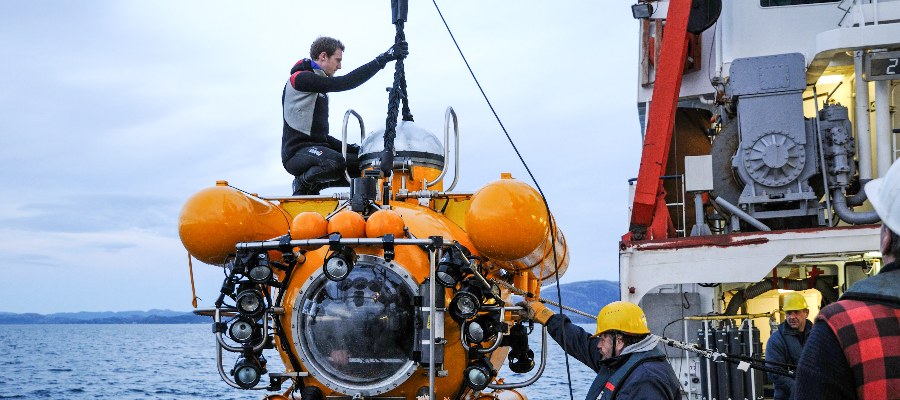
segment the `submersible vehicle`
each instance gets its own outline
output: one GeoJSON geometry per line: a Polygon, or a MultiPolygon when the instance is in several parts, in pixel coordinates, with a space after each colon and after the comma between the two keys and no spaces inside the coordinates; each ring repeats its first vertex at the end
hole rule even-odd
{"type": "MultiPolygon", "coordinates": [[[[362,139],[359,156],[362,176],[345,176],[351,191],[329,195],[263,197],[240,190],[222,181],[189,197],[178,218],[181,241],[194,259],[224,269],[225,276],[216,306],[194,312],[214,317],[213,331],[219,376],[235,389],[271,391],[267,399],[526,399],[518,389],[536,382],[546,366],[547,330],[520,320],[510,302],[512,293],[537,298],[541,286],[556,282],[565,273],[569,258],[566,242],[540,192],[506,173],[473,193],[454,192],[460,164],[459,132],[455,110],[446,109],[443,140],[413,122],[407,106],[399,116],[399,102],[406,101],[403,63],[398,60],[385,128],[367,133],[360,115],[351,109],[344,115],[343,138],[345,157],[349,117],[358,118],[362,139]],[[286,370],[271,370],[261,351],[277,348],[286,370]],[[529,345],[528,334],[544,335],[539,359],[529,345]],[[512,372],[531,375],[522,381],[504,382],[504,362],[512,372]],[[454,179],[446,188],[452,127],[454,179]],[[234,364],[224,365],[223,352],[238,353],[234,364]]],[[[393,18],[398,31],[397,40],[403,40],[404,2],[395,0],[393,18]]]]}

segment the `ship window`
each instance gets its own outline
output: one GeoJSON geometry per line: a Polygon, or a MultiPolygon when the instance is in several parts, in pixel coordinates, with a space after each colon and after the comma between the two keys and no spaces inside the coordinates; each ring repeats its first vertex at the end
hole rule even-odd
{"type": "Polygon", "coordinates": [[[763,7],[788,6],[795,5],[804,5],[826,3],[836,3],[842,0],[760,0],[760,5],[763,7]]]}
{"type": "Polygon", "coordinates": [[[305,300],[301,329],[311,358],[332,381],[346,387],[368,387],[375,386],[396,374],[410,363],[414,342],[414,319],[413,292],[405,282],[394,272],[376,264],[360,263],[345,280],[338,282],[321,279],[305,300]]]}

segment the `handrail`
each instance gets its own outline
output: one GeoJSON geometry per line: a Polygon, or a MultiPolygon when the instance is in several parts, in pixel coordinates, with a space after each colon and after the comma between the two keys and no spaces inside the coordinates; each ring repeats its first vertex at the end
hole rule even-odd
{"type": "MultiPolygon", "coordinates": [[[[504,336],[503,332],[497,332],[497,336],[494,342],[491,347],[478,349],[476,351],[480,354],[484,354],[491,353],[501,346],[500,345],[504,336]]],[[[460,340],[463,347],[468,353],[471,347],[467,343],[465,335],[465,328],[464,330],[461,325],[460,334],[460,340]]],[[[506,308],[502,305],[498,307],[500,311],[498,319],[499,319],[499,326],[503,326],[506,308]]]]}
{"type": "Polygon", "coordinates": [[[444,165],[440,174],[434,181],[428,182],[426,180],[425,186],[421,189],[425,190],[429,187],[441,181],[444,177],[448,169],[449,157],[449,129],[450,119],[452,115],[454,130],[455,144],[454,179],[451,185],[446,191],[451,191],[457,185],[459,174],[459,138],[458,119],[456,114],[452,107],[448,107],[445,113],[444,138],[444,165]]]}
{"type": "Polygon", "coordinates": [[[538,370],[534,376],[528,380],[520,383],[502,384],[489,384],[488,387],[492,389],[515,389],[531,385],[541,377],[544,371],[546,364],[548,350],[547,327],[543,325],[542,330],[542,337],[541,360],[538,370]]]}
{"type": "MultiPolygon", "coordinates": [[[[347,128],[349,120],[350,114],[354,115],[357,119],[359,123],[361,133],[361,137],[360,146],[365,138],[365,132],[364,123],[362,118],[356,111],[352,109],[348,109],[345,113],[343,120],[342,133],[342,155],[345,161],[347,158],[347,128]]],[[[348,182],[352,185],[352,181],[345,167],[344,175],[348,182]]]]}

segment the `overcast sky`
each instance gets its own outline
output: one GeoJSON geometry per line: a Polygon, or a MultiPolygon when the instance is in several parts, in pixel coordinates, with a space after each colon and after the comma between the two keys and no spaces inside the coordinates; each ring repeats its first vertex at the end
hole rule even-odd
{"type": "MultiPolygon", "coordinates": [[[[346,45],[341,75],[373,59],[393,43],[389,0],[261,2],[213,1],[170,1],[136,2],[0,1],[0,275],[0,312],[37,313],[163,309],[190,310],[191,291],[186,252],[177,235],[177,216],[188,196],[220,180],[261,195],[289,195],[292,177],[280,166],[281,92],[293,63],[308,55],[309,43],[319,35],[336,36],[346,45]]],[[[437,2],[489,98],[538,181],[569,244],[572,260],[562,282],[596,279],[618,280],[618,240],[627,230],[627,179],[637,176],[641,146],[636,101],[638,23],[631,17],[628,0],[575,2],[442,0],[437,2]]],[[[417,124],[435,133],[442,133],[445,108],[452,105],[459,116],[462,160],[458,191],[474,191],[505,173],[532,184],[461,60],[431,1],[411,0],[406,32],[411,54],[405,64],[411,108],[417,124]]],[[[344,111],[352,107],[362,115],[369,131],[384,125],[392,65],[359,88],[330,96],[332,134],[339,135],[344,111]]],[[[194,262],[194,275],[202,307],[212,305],[222,281],[220,268],[194,262]]]]}

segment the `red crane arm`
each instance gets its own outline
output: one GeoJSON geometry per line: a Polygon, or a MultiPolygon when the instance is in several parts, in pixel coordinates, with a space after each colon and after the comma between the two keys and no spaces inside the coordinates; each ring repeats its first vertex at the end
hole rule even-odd
{"type": "Polygon", "coordinates": [[[660,177],[664,175],[674,126],[675,115],[682,79],[688,44],[687,27],[692,0],[671,0],[669,5],[651,102],[644,140],[640,168],[636,185],[632,214],[630,231],[622,240],[636,240],[660,238],[666,237],[670,220],[665,201],[665,194],[660,177]]]}

